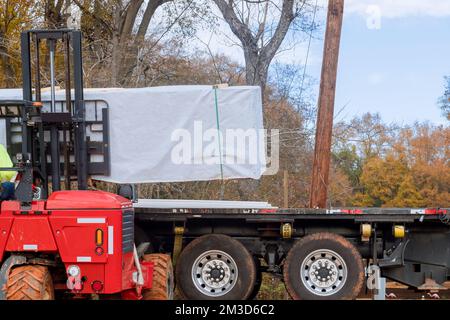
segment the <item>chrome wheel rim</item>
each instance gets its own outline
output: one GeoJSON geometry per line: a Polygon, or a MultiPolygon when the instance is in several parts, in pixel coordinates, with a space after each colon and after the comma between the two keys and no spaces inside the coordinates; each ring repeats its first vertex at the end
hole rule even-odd
{"type": "Polygon", "coordinates": [[[217,250],[210,250],[200,255],[195,261],[192,268],[192,279],[195,286],[202,294],[212,297],[218,297],[223,296],[232,290],[235,285],[238,274],[238,269],[236,264],[232,257],[223,251],[217,250]]]}
{"type": "Polygon", "coordinates": [[[309,254],[302,262],[300,274],[301,280],[308,291],[309,291],[315,295],[322,296],[330,296],[339,292],[343,287],[347,279],[348,271],[344,259],[337,253],[331,250],[324,249],[320,249],[309,254]]]}

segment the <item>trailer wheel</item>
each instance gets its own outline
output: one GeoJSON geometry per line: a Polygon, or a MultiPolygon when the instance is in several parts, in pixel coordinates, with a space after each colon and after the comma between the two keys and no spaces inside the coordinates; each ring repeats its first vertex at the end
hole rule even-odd
{"type": "Polygon", "coordinates": [[[364,279],[364,270],[361,256],[355,247],[347,240],[343,237],[332,233],[318,233],[307,236],[296,242],[289,252],[285,261],[283,271],[285,284],[289,293],[293,299],[318,300],[340,300],[355,299],[358,295],[362,288],[364,279]]]}
{"type": "Polygon", "coordinates": [[[145,254],[144,257],[144,261],[154,262],[152,289],[148,289],[143,292],[143,296],[144,300],[173,300],[174,286],[174,280],[173,269],[170,255],[162,254],[145,254]]]}
{"type": "Polygon", "coordinates": [[[176,271],[176,277],[178,286],[182,297],[186,299],[199,300],[229,299],[234,300],[243,300],[248,299],[254,288],[256,280],[256,270],[254,261],[252,256],[240,242],[228,236],[222,235],[213,234],[203,236],[192,241],[181,253],[177,262],[176,271]]]}
{"type": "Polygon", "coordinates": [[[255,300],[260,290],[262,283],[262,272],[260,271],[261,263],[259,259],[259,258],[254,257],[254,259],[256,270],[256,279],[254,287],[252,292],[248,298],[248,300],[255,300]]]}
{"type": "Polygon", "coordinates": [[[54,289],[51,275],[47,267],[38,265],[24,265],[13,268],[10,272],[6,285],[6,300],[54,300],[54,289]]]}

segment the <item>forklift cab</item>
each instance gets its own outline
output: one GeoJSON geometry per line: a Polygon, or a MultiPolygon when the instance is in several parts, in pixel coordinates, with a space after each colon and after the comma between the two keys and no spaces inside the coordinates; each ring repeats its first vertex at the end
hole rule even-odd
{"type": "MultiPolygon", "coordinates": [[[[13,167],[13,163],[9,154],[6,147],[2,144],[0,144],[0,201],[15,200],[15,191],[17,178],[21,179],[19,173],[13,167]]],[[[21,114],[23,114],[25,108],[30,104],[25,101],[19,100],[0,100],[0,118],[5,118],[12,117],[10,118],[20,117],[21,114]]]]}
{"type": "MultiPolygon", "coordinates": [[[[41,188],[34,184],[35,181],[31,177],[31,183],[27,187],[21,182],[27,167],[22,163],[24,159],[28,159],[30,155],[25,155],[25,158],[22,154],[16,155],[17,165],[15,168],[8,152],[7,147],[0,143],[0,201],[16,200],[16,188],[23,191],[29,189],[32,195],[31,200],[39,199],[41,194],[41,188]]],[[[23,100],[0,100],[0,119],[17,118],[22,119],[22,126],[27,126],[27,123],[31,115],[35,113],[33,109],[39,107],[40,103],[34,103],[23,100]]],[[[34,177],[31,167],[30,172],[24,175],[34,177]]],[[[24,198],[29,200],[29,195],[24,198]]],[[[22,151],[26,151],[24,147],[22,151]]],[[[39,177],[38,173],[35,177],[39,177]]]]}

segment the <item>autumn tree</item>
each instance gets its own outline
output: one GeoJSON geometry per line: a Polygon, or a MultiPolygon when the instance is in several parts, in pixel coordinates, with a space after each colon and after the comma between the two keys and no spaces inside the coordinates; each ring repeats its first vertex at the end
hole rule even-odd
{"type": "Polygon", "coordinates": [[[150,46],[152,48],[177,25],[185,32],[193,28],[194,22],[200,16],[206,16],[208,8],[207,4],[201,1],[187,0],[176,1],[172,0],[108,0],[104,1],[94,0],[72,0],[82,12],[82,28],[90,41],[91,55],[96,57],[98,61],[93,63],[106,65],[110,70],[110,86],[133,86],[134,82],[132,78],[139,64],[146,62],[142,57],[142,50],[144,50],[149,30],[158,10],[164,13],[164,19],[161,19],[155,27],[157,32],[154,36],[154,40],[150,46]]]}
{"type": "Polygon", "coordinates": [[[334,129],[333,158],[333,166],[337,166],[347,177],[352,187],[353,196],[349,198],[349,205],[361,206],[430,207],[446,207],[450,205],[450,172],[449,168],[450,150],[450,127],[442,125],[437,126],[427,122],[401,126],[384,123],[379,115],[366,114],[361,117],[357,117],[347,122],[338,123],[334,129]]]}
{"type": "Polygon", "coordinates": [[[34,3],[33,1],[25,0],[0,0],[0,70],[2,71],[0,74],[0,86],[4,88],[13,87],[17,87],[20,82],[20,31],[29,25],[32,15],[32,7],[34,3]]]}
{"type": "Polygon", "coordinates": [[[402,129],[393,148],[393,152],[407,161],[411,170],[414,182],[422,198],[425,200],[425,204],[432,207],[437,206],[447,207],[450,203],[450,172],[449,168],[450,150],[450,128],[442,125],[436,126],[429,123],[415,123],[413,126],[402,129]]]}
{"type": "Polygon", "coordinates": [[[356,145],[352,144],[348,144],[348,145],[332,152],[332,163],[336,165],[348,178],[350,182],[354,187],[356,189],[358,189],[360,185],[360,177],[362,173],[363,161],[364,161],[362,157],[358,155],[356,145]]]}
{"type": "Polygon", "coordinates": [[[386,206],[399,207],[409,207],[416,208],[420,207],[424,205],[424,200],[418,190],[415,184],[411,175],[406,175],[401,182],[398,189],[395,198],[385,204],[386,206]]]}
{"type": "MultiPolygon", "coordinates": [[[[396,126],[383,123],[380,114],[375,114],[367,113],[363,115],[355,117],[348,122],[340,122],[335,125],[333,129],[332,160],[332,165],[337,168],[334,170],[339,170],[347,176],[348,180],[353,188],[353,193],[357,193],[364,189],[364,184],[361,180],[361,176],[365,165],[371,158],[381,159],[390,148],[394,136],[398,128],[396,126]]],[[[371,201],[367,200],[356,202],[361,203],[371,203],[371,201]]]]}
{"type": "Polygon", "coordinates": [[[391,156],[389,156],[385,159],[375,157],[371,158],[364,166],[361,177],[361,182],[364,187],[364,191],[356,194],[354,202],[354,205],[359,206],[373,206],[380,207],[392,203],[392,200],[396,197],[403,180],[409,173],[407,165],[391,156]]]}
{"type": "Polygon", "coordinates": [[[414,172],[402,161],[392,156],[388,156],[386,159],[372,158],[364,167],[361,177],[361,182],[364,187],[364,191],[356,193],[353,204],[357,206],[396,207],[420,207],[426,205],[427,202],[421,194],[414,180],[414,172]]]}
{"type": "Polygon", "coordinates": [[[376,113],[375,114],[367,113],[359,117],[359,116],[354,117],[349,123],[338,123],[335,127],[333,137],[334,138],[333,145],[334,149],[338,149],[350,143],[356,145],[360,156],[364,159],[369,159],[372,157],[379,157],[386,153],[386,152],[390,147],[392,140],[399,128],[396,124],[387,124],[382,121],[380,114],[376,113]]]}

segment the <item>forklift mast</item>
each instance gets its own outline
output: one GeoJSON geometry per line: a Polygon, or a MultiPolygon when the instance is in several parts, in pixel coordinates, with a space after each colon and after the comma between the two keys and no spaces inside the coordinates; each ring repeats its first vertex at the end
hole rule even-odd
{"type": "Polygon", "coordinates": [[[16,156],[16,168],[0,168],[0,171],[15,170],[22,176],[16,190],[16,198],[26,206],[32,201],[33,186],[38,184],[40,188],[40,199],[47,199],[49,195],[49,183],[51,182],[51,191],[68,190],[73,188],[72,182],[76,181],[78,191],[88,189],[88,175],[108,175],[110,170],[108,121],[109,107],[107,102],[102,100],[85,100],[83,90],[82,47],[82,31],[65,29],[55,30],[34,30],[26,31],[21,34],[23,93],[23,100],[0,100],[0,118],[5,120],[7,143],[7,148],[11,156],[16,156]],[[86,105],[89,105],[90,112],[87,120],[86,105]],[[60,185],[64,181],[64,188],[60,185]]]}
{"type": "MultiPolygon", "coordinates": [[[[50,128],[50,142],[52,190],[57,191],[61,189],[60,183],[61,179],[60,153],[60,132],[62,131],[64,141],[73,139],[75,155],[75,161],[78,189],[83,190],[87,189],[87,155],[85,109],[83,93],[83,83],[81,35],[80,31],[65,29],[59,30],[36,30],[26,31],[21,34],[23,91],[23,99],[27,101],[41,103],[42,99],[42,86],[41,82],[42,68],[41,57],[42,43],[46,41],[49,52],[51,101],[50,112],[43,113],[40,108],[28,109],[32,112],[22,115],[22,154],[30,154],[33,167],[37,168],[39,174],[43,179],[43,197],[48,196],[48,185],[47,162],[45,150],[44,132],[45,126],[50,128]],[[58,42],[63,45],[65,75],[64,84],[66,108],[63,112],[56,112],[56,52],[58,42]],[[32,74],[33,58],[34,60],[34,82],[32,74]],[[72,97],[72,76],[73,80],[74,97],[72,97]],[[35,125],[30,127],[30,122],[35,125]]],[[[64,149],[64,172],[66,184],[66,189],[70,189],[70,164],[68,152],[64,149]]],[[[62,147],[68,148],[67,142],[62,147]]]]}

